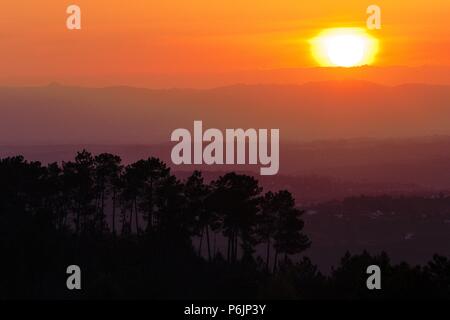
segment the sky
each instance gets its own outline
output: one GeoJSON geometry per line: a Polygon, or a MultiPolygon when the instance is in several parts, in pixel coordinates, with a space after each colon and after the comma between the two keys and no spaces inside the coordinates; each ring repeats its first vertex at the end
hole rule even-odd
{"type": "Polygon", "coordinates": [[[387,67],[392,66],[450,66],[450,0],[415,0],[403,1],[381,0],[374,1],[356,0],[323,0],[309,1],[287,0],[215,0],[167,0],[163,1],[143,0],[78,0],[73,2],[57,0],[24,0],[20,1],[4,0],[0,6],[0,85],[25,85],[55,81],[68,82],[85,77],[112,78],[126,84],[135,74],[175,74],[235,72],[253,70],[267,70],[285,68],[309,68],[318,66],[311,54],[309,40],[324,29],[335,27],[365,27],[367,17],[366,8],[372,4],[380,5],[382,12],[382,29],[370,33],[380,41],[380,50],[373,66],[387,67]],[[74,3],[82,8],[82,30],[68,30],[66,26],[66,7],[74,3]]]}

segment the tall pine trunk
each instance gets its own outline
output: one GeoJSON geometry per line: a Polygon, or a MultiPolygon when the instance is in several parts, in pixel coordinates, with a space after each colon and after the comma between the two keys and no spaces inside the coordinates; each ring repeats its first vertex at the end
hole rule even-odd
{"type": "Polygon", "coordinates": [[[138,215],[138,213],[137,200],[135,199],[134,203],[135,209],[135,222],[136,232],[138,235],[139,231],[138,215]]]}
{"type": "Polygon", "coordinates": [[[198,255],[201,256],[202,247],[203,237],[204,231],[203,229],[201,230],[200,239],[198,251],[198,255]]]}
{"type": "Polygon", "coordinates": [[[130,233],[131,232],[132,226],[134,206],[134,201],[131,202],[130,213],[130,217],[128,222],[129,224],[130,233]]]}
{"type": "Polygon", "coordinates": [[[207,243],[208,257],[208,261],[211,261],[211,257],[210,242],[209,231],[209,227],[210,226],[206,225],[206,235],[207,243]]]}
{"type": "Polygon", "coordinates": [[[151,179],[150,181],[149,196],[149,200],[148,198],[149,203],[148,207],[147,220],[146,232],[148,233],[153,229],[156,224],[155,222],[154,224],[153,207],[153,179],[151,179]]]}
{"type": "Polygon", "coordinates": [[[229,264],[230,260],[230,256],[231,246],[231,240],[232,236],[231,234],[228,238],[227,253],[227,261],[229,264]]]}
{"type": "Polygon", "coordinates": [[[105,215],[104,210],[105,203],[104,199],[105,195],[104,191],[102,191],[101,200],[101,215],[100,219],[101,223],[101,228],[103,228],[103,224],[105,215]]]}
{"type": "Polygon", "coordinates": [[[234,252],[235,250],[234,254],[234,258],[235,262],[237,261],[238,251],[238,232],[236,231],[235,235],[235,239],[234,252]]]}
{"type": "Polygon", "coordinates": [[[277,251],[276,249],[275,254],[273,269],[273,273],[275,273],[277,269],[278,257],[278,249],[277,251]]]}
{"type": "Polygon", "coordinates": [[[116,192],[115,187],[113,191],[113,195],[112,214],[112,223],[113,235],[116,236],[115,222],[116,206],[116,192]]]}

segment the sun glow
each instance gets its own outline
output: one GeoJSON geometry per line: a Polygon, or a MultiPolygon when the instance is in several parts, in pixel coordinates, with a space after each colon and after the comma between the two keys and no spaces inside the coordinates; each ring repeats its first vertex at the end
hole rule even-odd
{"type": "Polygon", "coordinates": [[[363,28],[336,28],[325,30],[310,41],[311,45],[312,54],[317,61],[322,66],[327,67],[331,66],[336,67],[353,67],[365,65],[369,65],[373,63],[379,47],[378,40],[369,35],[363,28]]]}

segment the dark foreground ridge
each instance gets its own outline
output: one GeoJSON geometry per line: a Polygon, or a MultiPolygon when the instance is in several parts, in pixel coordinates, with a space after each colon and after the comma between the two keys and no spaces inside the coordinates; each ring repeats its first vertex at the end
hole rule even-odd
{"type": "Polygon", "coordinates": [[[93,155],[84,150],[78,153],[73,161],[45,166],[38,162],[27,162],[20,156],[0,160],[0,248],[1,256],[0,299],[91,299],[95,298],[144,299],[347,299],[370,298],[450,298],[450,261],[445,257],[436,255],[426,266],[411,266],[405,263],[392,264],[386,254],[374,255],[365,252],[359,255],[345,254],[338,266],[327,276],[320,273],[316,265],[303,254],[312,244],[303,231],[302,210],[298,209],[290,192],[285,190],[264,193],[255,177],[233,173],[228,173],[209,183],[205,182],[200,172],[196,171],[183,181],[178,180],[164,163],[155,157],[122,166],[120,157],[110,154],[93,155]],[[382,290],[368,290],[366,268],[374,263],[382,269],[382,290]],[[68,290],[66,269],[70,265],[78,265],[82,271],[82,290],[68,290]]]}

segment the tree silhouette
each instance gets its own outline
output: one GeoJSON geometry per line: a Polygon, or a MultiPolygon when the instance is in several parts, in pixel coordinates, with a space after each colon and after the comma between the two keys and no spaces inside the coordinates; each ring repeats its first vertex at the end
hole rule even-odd
{"type": "Polygon", "coordinates": [[[213,190],[209,202],[213,204],[212,208],[218,215],[220,223],[220,227],[225,237],[228,237],[227,256],[227,260],[233,262],[237,261],[238,251],[238,240],[241,239],[241,245],[244,255],[251,254],[256,243],[255,235],[256,217],[262,188],[258,185],[258,181],[253,177],[245,175],[239,175],[235,173],[228,173],[212,183],[213,190]]]}
{"type": "Polygon", "coordinates": [[[95,230],[94,220],[92,219],[95,213],[95,205],[92,203],[95,198],[94,173],[95,169],[93,155],[85,150],[77,153],[74,162],[69,162],[63,163],[63,180],[65,192],[66,193],[70,208],[75,217],[75,228],[76,232],[85,231],[91,227],[95,230]]]}
{"type": "Polygon", "coordinates": [[[277,220],[277,210],[276,203],[274,200],[275,196],[273,192],[269,191],[264,196],[261,200],[261,208],[260,213],[258,217],[258,234],[260,237],[261,242],[266,242],[266,271],[269,271],[270,254],[270,250],[272,245],[272,241],[275,235],[276,231],[276,227],[275,223],[277,220]]]}
{"type": "Polygon", "coordinates": [[[67,226],[67,218],[68,212],[67,204],[69,201],[66,194],[62,191],[64,190],[62,175],[62,170],[57,163],[50,163],[46,168],[45,178],[43,180],[44,188],[46,195],[45,199],[46,201],[46,209],[51,212],[52,212],[53,222],[58,229],[65,229],[67,226]]]}
{"type": "Polygon", "coordinates": [[[143,192],[143,178],[141,174],[143,159],[142,161],[126,166],[124,172],[122,179],[121,197],[122,217],[122,234],[127,234],[131,233],[132,228],[133,216],[133,211],[135,214],[135,222],[136,232],[139,232],[138,217],[138,204],[137,204],[139,195],[143,192]],[[128,210],[130,212],[129,219],[127,219],[127,214],[128,210]]]}
{"type": "Polygon", "coordinates": [[[186,199],[186,215],[192,220],[191,229],[191,234],[201,237],[200,238],[198,253],[201,254],[202,243],[205,235],[206,237],[208,258],[211,262],[211,250],[209,229],[215,227],[215,217],[212,210],[209,210],[207,202],[210,195],[210,189],[204,182],[201,172],[195,170],[192,175],[186,180],[184,187],[184,192],[186,199]]]}
{"type": "Polygon", "coordinates": [[[191,232],[193,223],[192,217],[186,214],[186,201],[183,184],[167,170],[165,166],[160,166],[162,175],[159,175],[157,179],[153,181],[153,191],[156,195],[152,201],[155,209],[153,215],[156,219],[157,223],[152,226],[153,230],[164,246],[169,250],[176,250],[173,244],[183,246],[188,242],[190,243],[191,232]]]}
{"type": "MultiPolygon", "coordinates": [[[[450,263],[447,257],[436,255],[424,266],[416,266],[405,263],[392,264],[387,254],[373,255],[367,252],[354,255],[347,253],[329,275],[322,274],[309,258],[297,256],[311,245],[303,230],[302,211],[296,207],[294,199],[288,191],[270,191],[263,194],[257,180],[250,176],[230,172],[207,184],[199,171],[195,171],[182,183],[163,162],[155,158],[140,160],[123,168],[119,157],[111,154],[93,155],[84,150],[76,154],[74,161],[44,165],[38,162],[29,162],[20,156],[0,159],[0,274],[0,299],[21,298],[34,299],[77,298],[185,298],[229,298],[314,299],[449,298],[450,278],[450,263]],[[64,288],[66,267],[75,262],[88,271],[82,292],[70,292],[64,288]],[[382,270],[382,290],[366,290],[366,267],[376,263],[382,270]],[[227,241],[226,247],[211,252],[210,235],[227,241]],[[202,251],[193,248],[193,240],[198,236],[207,244],[207,259],[202,251]],[[122,214],[122,233],[116,232],[116,206],[120,206],[122,214]],[[278,262],[279,254],[285,258],[278,262]],[[272,261],[272,272],[268,272],[272,261]],[[226,259],[221,255],[226,252],[226,259]]],[[[384,196],[347,199],[339,204],[365,214],[382,205],[393,211],[414,203],[412,210],[427,209],[448,212],[448,197],[428,198],[415,196],[398,198],[384,196]]],[[[325,208],[335,208],[331,202],[325,208]]]]}
{"type": "Polygon", "coordinates": [[[271,206],[276,213],[275,226],[275,234],[273,235],[275,252],[274,265],[274,269],[276,269],[278,261],[278,254],[284,254],[285,260],[286,261],[289,255],[298,254],[305,250],[310,246],[310,242],[307,236],[302,233],[304,223],[300,216],[304,213],[295,207],[295,201],[292,196],[288,191],[284,190],[274,194],[271,200],[271,206]]]}
{"type": "Polygon", "coordinates": [[[110,193],[112,193],[112,231],[115,236],[116,232],[115,224],[117,193],[119,186],[119,181],[123,168],[121,165],[121,157],[106,153],[103,153],[94,157],[95,168],[95,185],[97,196],[97,209],[98,213],[96,219],[100,229],[102,230],[106,228],[105,219],[105,202],[110,193]]]}

